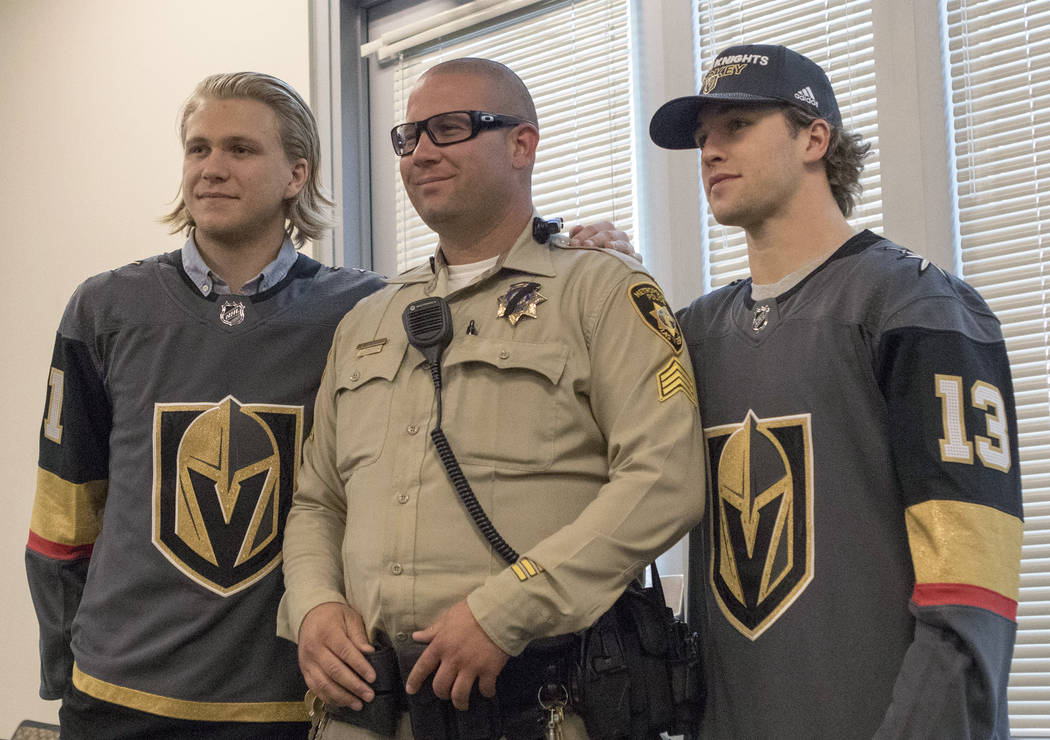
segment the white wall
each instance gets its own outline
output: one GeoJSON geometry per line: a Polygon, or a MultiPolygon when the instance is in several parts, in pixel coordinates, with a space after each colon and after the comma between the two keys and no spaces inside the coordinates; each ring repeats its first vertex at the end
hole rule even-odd
{"type": "Polygon", "coordinates": [[[199,79],[214,72],[250,69],[276,74],[307,96],[310,88],[308,0],[0,0],[0,152],[0,223],[4,224],[0,261],[7,279],[0,297],[0,382],[8,413],[0,424],[0,469],[4,474],[3,500],[8,508],[0,519],[0,657],[0,737],[8,737],[22,718],[56,721],[57,703],[38,700],[37,630],[24,573],[23,560],[35,479],[37,441],[53,337],[65,302],[79,281],[92,274],[181,245],[155,220],[165,213],[178,188],[181,156],[176,130],[177,110],[199,79]]]}

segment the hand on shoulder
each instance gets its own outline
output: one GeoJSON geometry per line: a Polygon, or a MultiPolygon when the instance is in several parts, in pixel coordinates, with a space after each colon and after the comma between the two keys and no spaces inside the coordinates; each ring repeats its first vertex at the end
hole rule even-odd
{"type": "Polygon", "coordinates": [[[629,237],[625,232],[616,229],[610,221],[601,221],[594,224],[586,225],[576,225],[570,231],[570,245],[578,246],[596,247],[618,251],[635,259],[642,263],[642,255],[634,250],[629,237]]]}

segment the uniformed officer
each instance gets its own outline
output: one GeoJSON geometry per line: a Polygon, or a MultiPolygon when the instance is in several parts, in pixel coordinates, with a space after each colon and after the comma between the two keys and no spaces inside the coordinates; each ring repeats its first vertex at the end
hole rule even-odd
{"type": "MultiPolygon", "coordinates": [[[[584,630],[606,611],[643,567],[695,525],[703,511],[704,483],[696,393],[682,334],[658,287],[637,262],[616,253],[551,245],[535,228],[530,182],[540,130],[530,94],[518,77],[503,65],[484,59],[456,59],[424,72],[408,100],[407,119],[391,132],[405,188],[417,212],[439,237],[432,262],[404,274],[349,313],[337,331],[317,400],[314,430],[307,448],[285,540],[286,595],[281,604],[279,633],[299,642],[300,666],[312,691],[327,705],[359,710],[376,699],[370,662],[379,639],[389,639],[399,653],[426,644],[414,668],[402,675],[408,696],[418,698],[430,678],[434,695],[470,712],[472,687],[491,698],[509,658],[520,655],[533,640],[584,630]],[[442,297],[449,305],[453,335],[440,360],[444,386],[437,392],[423,354],[407,338],[403,315],[410,304],[426,297],[442,297]],[[483,510],[518,557],[511,567],[494,549],[464,507],[430,438],[441,426],[483,510]]],[[[376,738],[366,730],[324,712],[317,718],[322,738],[376,738]]],[[[567,713],[558,730],[567,738],[587,737],[581,718],[567,713]]],[[[397,737],[413,737],[408,716],[401,718],[397,737]]],[[[518,708],[543,715],[538,705],[518,708]]]]}

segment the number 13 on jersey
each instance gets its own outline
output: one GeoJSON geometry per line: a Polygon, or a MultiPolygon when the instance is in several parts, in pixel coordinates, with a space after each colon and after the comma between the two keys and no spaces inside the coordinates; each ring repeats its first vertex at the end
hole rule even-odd
{"type": "Polygon", "coordinates": [[[967,400],[963,380],[960,376],[941,374],[935,374],[935,393],[941,400],[943,436],[939,441],[942,460],[946,462],[973,464],[975,451],[982,464],[987,467],[1007,473],[1011,466],[1011,455],[1005,405],[1001,391],[995,386],[983,381],[977,381],[971,386],[967,400]],[[986,436],[974,435],[972,442],[968,435],[965,422],[964,405],[968,401],[973,408],[984,411],[986,436]]]}

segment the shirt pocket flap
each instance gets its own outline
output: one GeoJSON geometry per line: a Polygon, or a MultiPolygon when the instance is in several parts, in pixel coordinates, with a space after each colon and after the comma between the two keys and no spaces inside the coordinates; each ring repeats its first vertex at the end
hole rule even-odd
{"type": "Polygon", "coordinates": [[[396,340],[382,344],[375,342],[365,342],[357,345],[345,362],[339,362],[336,379],[338,388],[353,391],[374,380],[381,380],[392,382],[400,367],[408,345],[403,337],[400,341],[396,340]]]}
{"type": "Polygon", "coordinates": [[[456,341],[449,348],[443,364],[448,368],[469,363],[483,363],[501,370],[526,370],[543,376],[553,385],[557,385],[564,373],[568,359],[568,347],[564,344],[548,342],[534,343],[510,340],[467,336],[456,341]]]}

